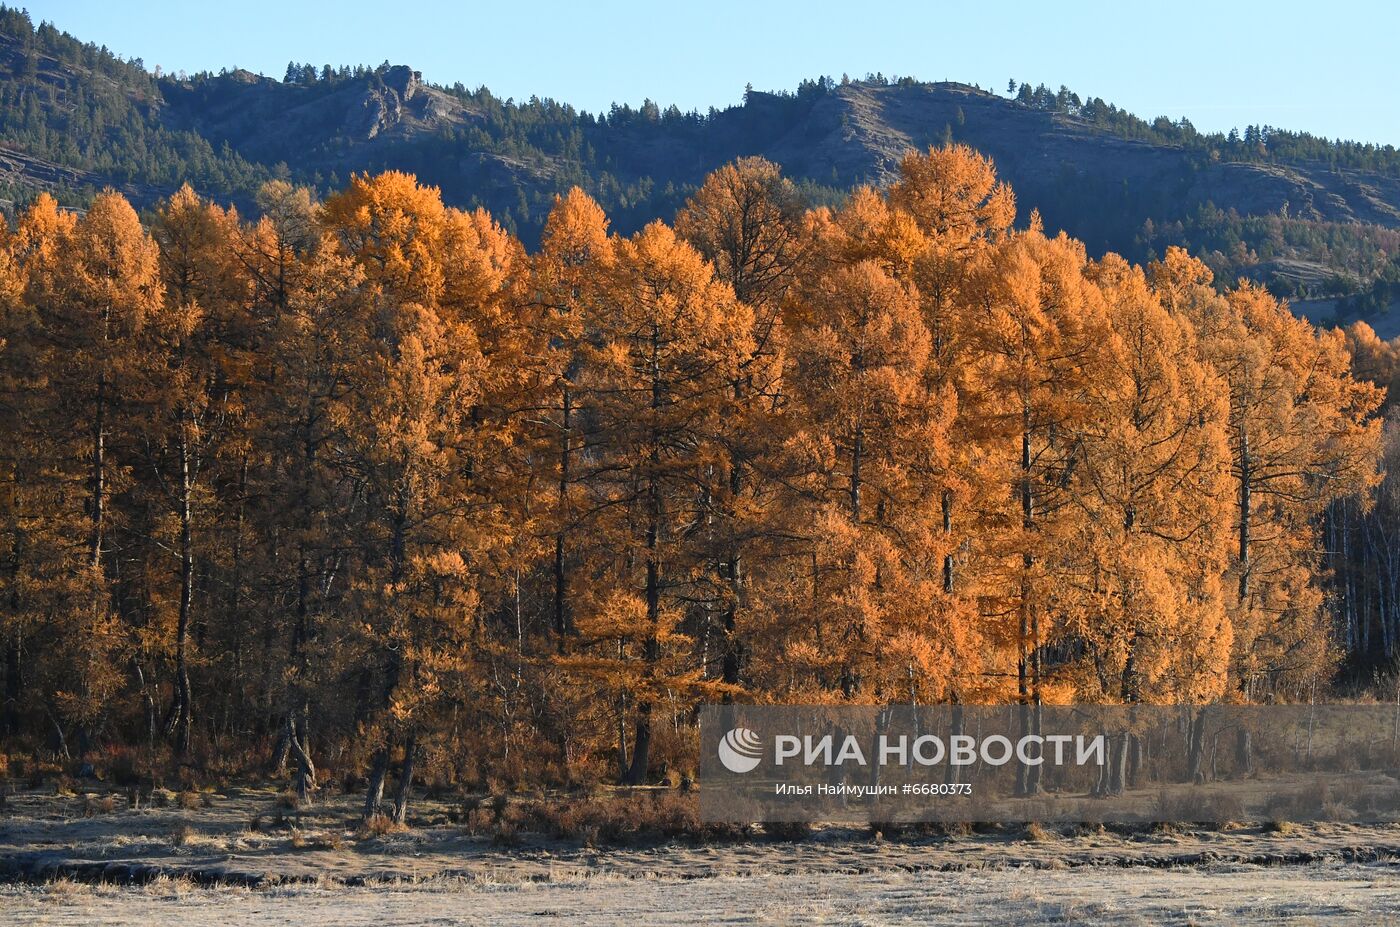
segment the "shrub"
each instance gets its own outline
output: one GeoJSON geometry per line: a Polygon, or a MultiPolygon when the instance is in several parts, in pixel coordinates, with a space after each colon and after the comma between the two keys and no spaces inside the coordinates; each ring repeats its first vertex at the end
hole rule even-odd
{"type": "Polygon", "coordinates": [[[698,832],[694,835],[695,839],[704,842],[728,842],[742,840],[748,840],[753,836],[754,826],[749,823],[721,822],[710,822],[701,824],[698,832]]]}
{"type": "Polygon", "coordinates": [[[183,821],[176,824],[172,829],[170,833],[170,842],[172,846],[178,848],[184,846],[196,832],[194,828],[188,823],[183,821]]]}
{"type": "Polygon", "coordinates": [[[663,836],[671,838],[692,834],[699,830],[698,804],[694,801],[674,793],[664,793],[654,796],[652,812],[654,816],[655,825],[663,836]]]}
{"type": "Polygon", "coordinates": [[[810,823],[804,821],[782,822],[775,821],[763,823],[763,833],[772,839],[787,842],[798,842],[808,839],[812,833],[812,827],[810,823]]]}
{"type": "Polygon", "coordinates": [[[90,819],[92,815],[109,815],[116,810],[116,799],[109,795],[83,795],[83,816],[90,819]]]}
{"type": "Polygon", "coordinates": [[[337,829],[333,829],[316,840],[312,845],[316,849],[334,850],[336,851],[341,850],[344,846],[344,840],[342,832],[337,829]]]}
{"type": "Polygon", "coordinates": [[[73,899],[90,895],[92,888],[89,884],[65,877],[59,877],[43,884],[43,890],[48,897],[64,899],[73,899]]]}
{"type": "Polygon", "coordinates": [[[1324,821],[1337,822],[1349,820],[1354,816],[1351,808],[1340,802],[1333,800],[1324,801],[1320,809],[1319,818],[1324,821]]]}
{"type": "Polygon", "coordinates": [[[1042,825],[1037,822],[1028,822],[1024,828],[1024,835],[1027,840],[1033,842],[1042,842],[1051,838],[1051,833],[1046,830],[1042,825]]]}
{"type": "Polygon", "coordinates": [[[374,837],[381,837],[389,834],[402,832],[407,830],[406,826],[396,822],[389,816],[381,813],[374,815],[367,820],[362,822],[356,834],[357,838],[362,840],[374,837]]]}
{"type": "Polygon", "coordinates": [[[485,803],[495,814],[499,818],[504,812],[509,803],[509,798],[505,793],[496,792],[489,797],[485,803]]]}
{"type": "Polygon", "coordinates": [[[522,842],[519,830],[515,824],[507,821],[503,821],[497,824],[492,835],[492,844],[500,847],[517,847],[522,842]]]}
{"type": "Polygon", "coordinates": [[[695,795],[682,792],[645,789],[625,792],[600,792],[583,796],[542,801],[506,800],[505,796],[491,796],[483,800],[467,797],[454,817],[470,835],[488,837],[497,842],[515,840],[526,833],[534,833],[596,845],[678,838],[721,840],[749,836],[751,825],[713,825],[700,823],[695,795]]]}

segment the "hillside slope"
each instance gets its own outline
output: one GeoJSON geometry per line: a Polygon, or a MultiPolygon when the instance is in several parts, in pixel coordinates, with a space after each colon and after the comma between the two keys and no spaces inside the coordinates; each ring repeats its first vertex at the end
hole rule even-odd
{"type": "Polygon", "coordinates": [[[534,238],[555,194],[577,183],[598,198],[623,232],[672,213],[707,172],[734,157],[759,154],[781,164],[815,202],[832,201],[856,184],[887,182],[905,150],[957,139],[988,153],[1017,192],[1023,216],[1038,208],[1049,228],[1064,228],[1096,253],[1114,249],[1140,261],[1179,243],[1204,256],[1224,278],[1250,274],[1288,295],[1326,297],[1362,291],[1400,251],[1400,157],[1394,150],[1251,128],[1244,138],[1201,135],[1183,121],[1146,123],[1103,102],[1023,86],[1015,100],[963,84],[883,80],[806,82],[794,93],[747,92],[744,104],[700,115],[648,103],[595,116],[551,100],[501,101],[485,89],[434,86],[409,66],[292,68],[281,82],[242,70],[161,78],[42,23],[36,30],[22,12],[0,8],[0,197],[19,202],[46,188],[76,206],[101,186],[112,185],[146,205],[188,180],[204,192],[249,208],[257,186],[274,175],[332,190],[356,171],[395,168],[415,172],[456,205],[484,205],[527,239],[534,238]]]}

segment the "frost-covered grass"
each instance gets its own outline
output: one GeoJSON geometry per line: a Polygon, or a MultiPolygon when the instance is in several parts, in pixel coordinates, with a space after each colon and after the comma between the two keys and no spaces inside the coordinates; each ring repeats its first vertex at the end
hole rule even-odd
{"type": "Polygon", "coordinates": [[[294,885],[266,889],[200,888],[168,879],[132,889],[58,881],[44,886],[0,886],[0,906],[9,925],[130,924],[179,927],[205,922],[323,927],[394,924],[520,924],[558,923],[587,925],[772,924],[827,925],[922,924],[1269,924],[1382,925],[1400,922],[1400,876],[1388,865],[1332,864],[1291,867],[1223,866],[1169,869],[1084,867],[1058,870],[996,869],[953,873],[886,871],[865,874],[841,873],[671,879],[578,874],[553,880],[434,879],[412,885],[392,884],[353,888],[330,885],[294,885]]]}
{"type": "Polygon", "coordinates": [[[377,833],[358,827],[358,797],[336,796],[300,813],[283,808],[274,789],[228,789],[193,804],[106,810],[75,798],[30,792],[14,795],[0,819],[0,863],[39,856],[144,866],[168,873],[137,887],[58,880],[39,885],[0,884],[0,924],[293,924],[304,927],[404,924],[587,924],[636,926],[703,923],[814,924],[961,924],[965,923],[1216,924],[1242,923],[1400,924],[1400,843],[1400,826],[1239,824],[1126,828],[1039,826],[911,831],[874,837],[868,829],[826,827],[728,840],[626,840],[612,845],[525,832],[506,846],[451,814],[451,804],[422,801],[410,828],[377,833]],[[265,887],[199,886],[192,877],[220,878],[222,874],[260,876],[265,887]]]}

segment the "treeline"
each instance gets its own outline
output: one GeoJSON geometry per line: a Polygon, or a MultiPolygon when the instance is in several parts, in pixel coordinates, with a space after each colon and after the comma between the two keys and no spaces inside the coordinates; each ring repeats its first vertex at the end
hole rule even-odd
{"type": "Polygon", "coordinates": [[[1389,176],[1400,176],[1400,153],[1395,146],[1328,138],[1266,125],[1247,125],[1242,135],[1237,126],[1228,132],[1200,133],[1185,116],[1175,120],[1159,115],[1150,122],[1098,97],[1084,99],[1063,85],[1055,92],[1043,84],[1035,86],[1010,80],[1007,89],[1017,102],[1030,108],[1080,117],[1103,129],[1121,137],[1182,146],[1199,152],[1212,159],[1263,161],[1281,163],[1322,163],[1335,170],[1344,168],[1371,171],[1389,176]]]}
{"type": "Polygon", "coordinates": [[[1391,252],[1390,260],[1383,264],[1370,286],[1358,293],[1339,301],[1337,308],[1338,315],[1342,317],[1373,316],[1391,311],[1392,307],[1400,300],[1400,247],[1391,252]]]}
{"type": "Polygon", "coordinates": [[[1334,614],[1338,646],[1349,656],[1339,680],[1353,690],[1369,690],[1393,698],[1400,694],[1400,558],[1400,418],[1393,409],[1400,394],[1400,340],[1383,341],[1367,323],[1358,320],[1343,330],[1355,377],[1386,389],[1381,464],[1384,478],[1372,496],[1333,501],[1322,523],[1331,610],[1334,614]]]}
{"type": "Polygon", "coordinates": [[[907,155],[891,188],[858,190],[842,207],[807,210],[774,165],[748,158],[714,172],[674,219],[622,238],[580,190],[558,199],[532,255],[482,211],[455,211],[405,173],[360,176],[323,202],[281,181],[263,187],[257,222],[180,189],[144,227],[122,196],[105,192],[79,217],[41,196],[0,240],[0,631],[6,746],[75,755],[125,750],[262,769],[290,767],[308,799],[324,767],[367,776],[370,815],[392,767],[449,782],[639,782],[694,766],[694,707],[708,701],[942,702],[1195,702],[1310,698],[1334,676],[1346,637],[1334,632],[1323,532],[1328,510],[1367,511],[1379,473],[1382,389],[1353,376],[1344,334],[1313,331],[1260,288],[1216,289],[1209,269],[1177,248],[1146,269],[1014,223],[1014,194],[970,148],[951,146],[907,155]]]}
{"type": "Polygon", "coordinates": [[[1183,247],[1202,259],[1223,280],[1243,275],[1257,277],[1270,270],[1269,288],[1275,295],[1303,299],[1348,296],[1338,308],[1354,316],[1384,312],[1387,289],[1397,277],[1394,255],[1400,254],[1400,230],[1358,223],[1310,220],[1284,214],[1244,215],[1206,203],[1194,210],[1193,214],[1177,221],[1144,221],[1135,243],[1140,252],[1156,258],[1172,245],[1183,247]],[[1277,261],[1299,260],[1309,276],[1281,271],[1277,261]]]}
{"type": "MultiPolygon", "coordinates": [[[[34,28],[26,12],[0,5],[0,136],[31,154],[80,171],[95,173],[111,184],[139,183],[175,190],[185,178],[225,197],[253,191],[273,174],[267,167],[251,164],[227,146],[217,149],[196,132],[167,126],[158,117],[161,100],[160,85],[139,59],[127,62],[90,43],[84,44],[46,22],[34,28]],[[62,71],[78,71],[84,79],[71,81],[62,71]]],[[[62,186],[63,198],[75,204],[84,203],[96,192],[78,181],[62,186]]]]}

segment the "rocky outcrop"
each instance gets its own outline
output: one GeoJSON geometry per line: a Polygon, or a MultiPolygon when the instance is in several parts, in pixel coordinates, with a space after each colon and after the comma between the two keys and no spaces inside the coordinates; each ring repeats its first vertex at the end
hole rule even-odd
{"type": "MultiPolygon", "coordinates": [[[[352,109],[348,115],[346,127],[351,137],[362,137],[369,140],[400,125],[408,108],[416,98],[423,98],[421,73],[402,65],[390,67],[376,87],[373,83],[364,92],[359,110],[352,109]]],[[[443,117],[448,110],[440,104],[435,108],[430,105],[417,107],[420,116],[430,111],[434,116],[443,117]]]]}

